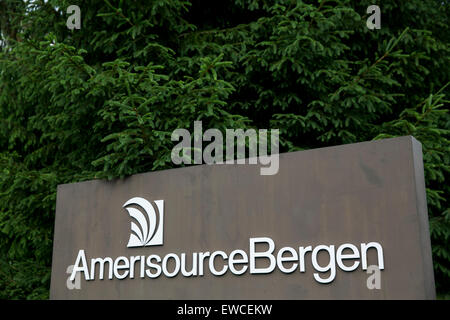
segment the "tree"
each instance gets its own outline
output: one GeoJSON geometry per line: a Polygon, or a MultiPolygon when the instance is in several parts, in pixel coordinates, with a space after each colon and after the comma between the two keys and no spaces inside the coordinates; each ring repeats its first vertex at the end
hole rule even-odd
{"type": "Polygon", "coordinates": [[[194,120],[203,120],[203,128],[280,128],[281,152],[286,152],[409,134],[414,135],[423,145],[426,182],[436,282],[440,293],[450,293],[450,270],[449,149],[450,117],[447,113],[450,69],[449,28],[449,5],[447,1],[384,1],[381,5],[381,30],[369,30],[366,25],[368,1],[236,0],[232,1],[142,0],[126,1],[100,0],[78,1],[81,12],[81,30],[69,30],[66,25],[68,1],[48,0],[1,0],[0,8],[0,298],[48,298],[56,192],[57,184],[94,179],[115,179],[137,173],[173,167],[170,156],[173,144],[169,137],[175,128],[192,128],[194,120]]]}

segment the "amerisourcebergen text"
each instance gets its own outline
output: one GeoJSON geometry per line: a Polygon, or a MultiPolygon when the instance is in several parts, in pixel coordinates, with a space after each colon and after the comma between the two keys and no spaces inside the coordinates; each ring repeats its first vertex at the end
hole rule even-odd
{"type": "Polygon", "coordinates": [[[307,272],[306,262],[309,258],[314,270],[313,277],[317,282],[326,284],[332,282],[335,278],[337,269],[347,272],[355,271],[359,266],[363,270],[367,270],[368,263],[367,253],[369,249],[376,251],[378,268],[383,271],[384,265],[383,250],[381,244],[377,242],[362,243],[358,246],[349,243],[345,243],[338,246],[328,245],[285,247],[276,250],[275,242],[269,237],[249,238],[249,245],[248,250],[237,249],[228,253],[220,250],[216,251],[194,252],[190,254],[184,253],[169,253],[163,256],[157,254],[132,256],[128,257],[120,256],[114,259],[110,257],[98,258],[91,258],[89,264],[84,249],[79,250],[70,279],[74,280],[77,273],[81,273],[86,281],[101,280],[105,279],[105,273],[108,280],[131,278],[157,278],[163,275],[169,278],[175,277],[180,274],[185,277],[202,277],[208,272],[215,276],[221,276],[229,272],[235,275],[241,275],[246,273],[255,274],[269,274],[277,269],[286,274],[307,272]],[[327,256],[326,262],[318,263],[318,256],[321,252],[327,256]],[[264,267],[257,267],[256,260],[265,260],[264,267]]]}

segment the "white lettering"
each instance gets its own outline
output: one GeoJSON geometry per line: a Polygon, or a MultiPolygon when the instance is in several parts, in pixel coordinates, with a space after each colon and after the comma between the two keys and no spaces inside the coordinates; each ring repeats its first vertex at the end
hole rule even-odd
{"type": "Polygon", "coordinates": [[[261,237],[257,238],[250,238],[250,274],[260,274],[269,273],[273,271],[276,265],[275,257],[272,254],[275,248],[274,242],[271,238],[265,237],[261,237]],[[263,268],[256,268],[256,258],[265,258],[269,259],[270,263],[269,267],[263,268]],[[264,252],[255,252],[255,244],[263,242],[269,244],[269,249],[264,252]]]}
{"type": "MultiPolygon", "coordinates": [[[[72,281],[83,272],[85,280],[95,280],[97,274],[101,281],[105,276],[105,272],[108,272],[108,279],[124,279],[128,277],[134,280],[135,272],[139,272],[140,277],[157,278],[162,274],[169,278],[177,276],[180,272],[185,277],[191,277],[204,276],[205,268],[205,260],[210,259],[206,264],[209,272],[215,276],[223,276],[229,271],[235,275],[241,275],[250,270],[250,274],[267,274],[273,272],[277,266],[281,273],[291,274],[297,269],[302,273],[306,272],[306,260],[311,261],[314,279],[318,282],[324,284],[332,282],[336,276],[336,267],[346,272],[355,271],[361,264],[362,270],[367,270],[368,258],[368,252],[370,248],[377,254],[378,262],[377,269],[384,270],[383,247],[377,242],[361,243],[360,248],[350,243],[341,244],[335,252],[335,245],[319,245],[314,247],[310,246],[305,247],[301,246],[297,250],[291,247],[283,247],[275,253],[276,245],[270,237],[257,237],[249,239],[249,252],[240,249],[234,250],[229,254],[223,251],[205,252],[192,252],[192,260],[188,259],[186,253],[177,254],[172,252],[162,257],[154,254],[147,256],[119,256],[114,261],[111,257],[97,258],[92,258],[88,265],[84,249],[79,251],[68,281],[72,281]],[[310,259],[305,258],[310,251],[310,259]],[[136,262],[140,262],[140,267],[136,267],[136,262]],[[217,259],[220,255],[221,259],[217,259]]],[[[372,287],[378,287],[377,283],[372,287]]]]}

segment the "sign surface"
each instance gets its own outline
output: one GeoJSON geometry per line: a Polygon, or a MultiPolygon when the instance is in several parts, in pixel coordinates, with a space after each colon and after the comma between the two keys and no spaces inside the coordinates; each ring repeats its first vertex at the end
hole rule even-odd
{"type": "Polygon", "coordinates": [[[138,174],[122,180],[110,181],[90,181],[58,186],[51,285],[51,299],[434,299],[435,295],[421,146],[412,136],[296,152],[280,154],[278,174],[271,176],[261,176],[257,165],[203,165],[138,174]]]}

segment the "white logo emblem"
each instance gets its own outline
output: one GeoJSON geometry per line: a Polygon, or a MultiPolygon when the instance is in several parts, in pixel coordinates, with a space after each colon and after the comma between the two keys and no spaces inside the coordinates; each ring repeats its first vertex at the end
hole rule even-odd
{"type": "Polygon", "coordinates": [[[157,200],[153,201],[156,206],[155,206],[144,198],[134,197],[126,202],[123,206],[128,212],[130,216],[135,219],[138,225],[132,221],[131,224],[131,232],[127,247],[140,247],[158,245],[162,245],[163,241],[164,201],[162,200],[157,200]]]}

